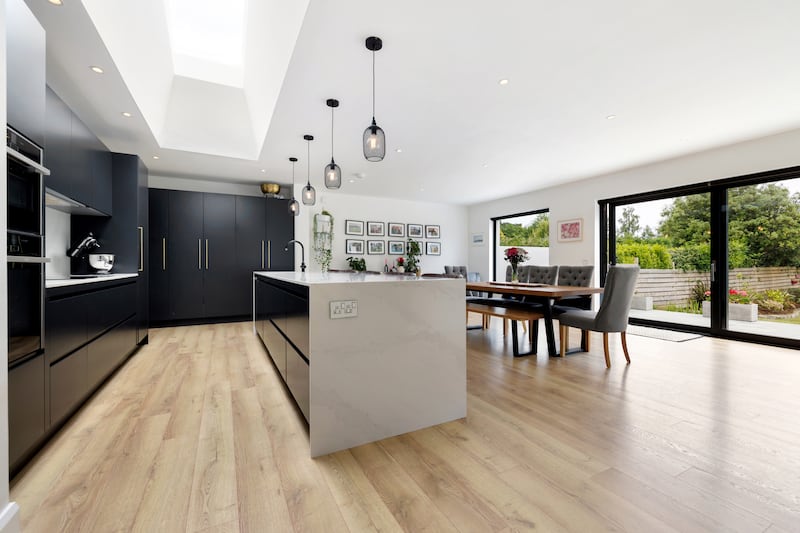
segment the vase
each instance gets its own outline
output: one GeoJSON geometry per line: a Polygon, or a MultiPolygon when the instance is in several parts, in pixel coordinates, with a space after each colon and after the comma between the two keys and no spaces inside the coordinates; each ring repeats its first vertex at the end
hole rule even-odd
{"type": "Polygon", "coordinates": [[[519,282],[518,273],[518,267],[516,264],[512,264],[511,267],[511,282],[513,283],[517,283],[519,282]]]}
{"type": "Polygon", "coordinates": [[[404,273],[405,271],[405,270],[404,266],[397,266],[397,272],[404,273]]]}

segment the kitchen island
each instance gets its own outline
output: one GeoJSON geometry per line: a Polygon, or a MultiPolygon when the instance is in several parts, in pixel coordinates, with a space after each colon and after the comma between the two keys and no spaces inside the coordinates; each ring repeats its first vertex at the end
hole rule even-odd
{"type": "Polygon", "coordinates": [[[314,457],[460,418],[466,417],[466,339],[464,327],[465,280],[444,278],[420,279],[404,276],[331,273],[256,272],[253,279],[255,332],[259,335],[276,367],[309,424],[310,454],[314,457]]]}

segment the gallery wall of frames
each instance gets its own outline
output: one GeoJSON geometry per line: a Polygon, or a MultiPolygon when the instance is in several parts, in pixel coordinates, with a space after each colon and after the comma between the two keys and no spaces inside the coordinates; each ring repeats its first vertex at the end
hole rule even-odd
{"type": "Polygon", "coordinates": [[[345,252],[349,255],[378,255],[401,256],[406,255],[409,240],[417,241],[424,255],[435,256],[440,256],[442,252],[441,235],[440,225],[427,225],[411,223],[345,219],[345,252]]]}

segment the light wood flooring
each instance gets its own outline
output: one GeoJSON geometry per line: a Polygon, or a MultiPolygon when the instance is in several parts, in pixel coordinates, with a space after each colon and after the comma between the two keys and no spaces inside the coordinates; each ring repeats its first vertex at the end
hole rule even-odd
{"type": "Polygon", "coordinates": [[[612,368],[606,371],[601,342],[594,338],[592,353],[551,359],[543,356],[513,359],[497,320],[489,332],[468,331],[468,418],[319,458],[309,459],[307,430],[249,323],[151,329],[151,342],[110,380],[12,483],[11,496],[20,505],[24,532],[151,532],[524,531],[693,531],[800,532],[800,352],[704,338],[678,343],[629,335],[632,364],[626,367],[617,336],[612,339],[612,368]]]}

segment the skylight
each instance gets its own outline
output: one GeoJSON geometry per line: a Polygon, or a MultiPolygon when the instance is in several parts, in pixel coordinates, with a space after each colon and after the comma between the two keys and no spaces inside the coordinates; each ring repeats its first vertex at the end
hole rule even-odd
{"type": "Polygon", "coordinates": [[[230,86],[243,87],[244,48],[246,35],[245,25],[248,0],[164,0],[170,37],[175,74],[230,86]]]}

